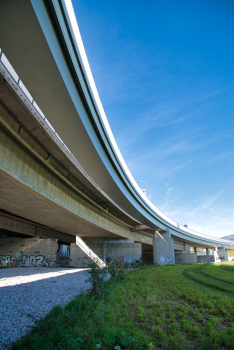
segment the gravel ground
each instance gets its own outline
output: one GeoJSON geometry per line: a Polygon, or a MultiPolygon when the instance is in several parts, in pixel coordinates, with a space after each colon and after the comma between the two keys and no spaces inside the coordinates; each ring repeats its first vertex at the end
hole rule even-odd
{"type": "Polygon", "coordinates": [[[12,343],[27,333],[35,325],[35,321],[43,318],[54,306],[59,305],[63,306],[80,293],[90,288],[90,284],[84,282],[87,278],[86,269],[52,268],[33,267],[23,268],[16,268],[0,269],[0,349],[10,349],[12,343]]]}

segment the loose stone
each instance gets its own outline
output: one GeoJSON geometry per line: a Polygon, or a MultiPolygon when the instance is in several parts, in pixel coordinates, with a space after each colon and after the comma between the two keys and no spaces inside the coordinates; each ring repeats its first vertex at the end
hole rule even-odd
{"type": "Polygon", "coordinates": [[[47,313],[51,311],[54,306],[58,305],[65,306],[69,301],[82,292],[84,292],[90,288],[90,284],[84,282],[87,278],[86,273],[86,269],[56,268],[22,268],[18,268],[0,269],[0,350],[5,350],[10,349],[12,343],[24,335],[36,325],[37,320],[44,318],[47,313]]]}

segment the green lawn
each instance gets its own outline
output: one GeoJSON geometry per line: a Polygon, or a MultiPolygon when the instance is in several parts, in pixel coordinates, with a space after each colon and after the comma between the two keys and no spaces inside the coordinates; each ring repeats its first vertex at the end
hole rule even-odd
{"type": "Polygon", "coordinates": [[[106,288],[106,295],[102,300],[98,300],[92,295],[83,295],[79,296],[69,303],[65,308],[57,307],[29,334],[13,345],[12,349],[49,349],[77,349],[97,349],[97,343],[104,349],[213,349],[234,349],[234,262],[218,264],[205,264],[156,267],[148,267],[126,273],[121,277],[108,282],[106,288]]]}

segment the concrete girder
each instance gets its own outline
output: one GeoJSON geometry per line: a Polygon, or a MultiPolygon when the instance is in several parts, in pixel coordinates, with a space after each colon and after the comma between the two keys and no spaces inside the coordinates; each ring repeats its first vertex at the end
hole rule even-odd
{"type": "Polygon", "coordinates": [[[1,188],[0,207],[4,209],[39,223],[72,235],[84,237],[120,237],[132,239],[145,243],[152,244],[152,238],[145,236],[140,233],[132,233],[129,226],[114,217],[102,209],[92,203],[85,197],[80,195],[79,191],[72,186],[68,181],[64,181],[46,162],[39,158],[16,138],[18,136],[11,133],[3,128],[0,129],[0,172],[1,188]]]}
{"type": "Polygon", "coordinates": [[[34,236],[44,238],[57,239],[64,242],[71,243],[75,243],[76,241],[76,237],[68,234],[53,230],[49,228],[41,226],[21,220],[6,215],[0,214],[0,229],[3,229],[8,231],[12,231],[30,236],[34,236]]]}
{"type": "Polygon", "coordinates": [[[70,184],[74,185],[79,191],[100,207],[106,210],[116,217],[121,218],[127,223],[131,223],[133,225],[139,222],[126,213],[101,190],[84,170],[63,143],[57,137],[41,116],[33,105],[29,101],[1,62],[0,63],[0,97],[0,122],[13,133],[18,134],[18,138],[25,146],[29,146],[30,151],[35,152],[35,155],[54,169],[70,184]]]}
{"type": "Polygon", "coordinates": [[[62,2],[54,1],[50,4],[56,8],[52,15],[46,6],[49,2],[22,0],[3,2],[0,15],[0,31],[2,35],[1,41],[2,47],[8,57],[30,91],[34,96],[38,96],[37,102],[46,114],[56,130],[76,157],[96,182],[120,207],[146,225],[155,229],[159,226],[163,229],[169,227],[174,235],[201,244],[209,241],[212,246],[219,244],[217,239],[206,236],[185,228],[166,217],[155,208],[142,194],[131,179],[124,162],[118,155],[117,148],[111,138],[111,134],[98,113],[95,103],[92,99],[93,93],[86,75],[82,62],[78,62],[79,56],[75,50],[67,25],[60,6],[62,2]],[[85,142],[85,152],[79,152],[85,142]],[[57,23],[61,27],[62,31],[54,27],[57,23]],[[53,15],[58,15],[55,22],[53,15]],[[59,36],[64,34],[65,38],[59,36]],[[63,119],[66,114],[66,121],[63,119]],[[7,37],[4,33],[8,33],[7,37]]]}

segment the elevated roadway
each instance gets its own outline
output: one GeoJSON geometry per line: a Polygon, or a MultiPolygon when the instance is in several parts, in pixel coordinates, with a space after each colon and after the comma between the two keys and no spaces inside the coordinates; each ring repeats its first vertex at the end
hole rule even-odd
{"type": "MultiPolygon", "coordinates": [[[[164,232],[169,232],[171,238],[179,242],[208,247],[218,247],[231,248],[230,242],[197,232],[183,226],[169,218],[157,209],[143,193],[129,171],[120,152],[112,134],[94,83],[77,24],[71,2],[63,0],[11,0],[1,3],[0,20],[1,48],[17,73],[11,72],[8,82],[16,94],[21,88],[31,105],[26,102],[30,117],[30,123],[19,117],[12,106],[7,107],[8,118],[3,116],[2,124],[6,130],[9,122],[9,116],[15,120],[15,125],[21,126],[30,137],[44,148],[37,153],[45,152],[44,161],[52,160],[59,168],[58,173],[63,176],[62,183],[67,181],[80,191],[79,196],[87,196],[92,202],[92,209],[97,204],[97,219],[102,208],[106,212],[99,217],[107,216],[113,221],[118,220],[118,225],[126,227],[130,238],[135,236],[135,241],[142,242],[146,238],[148,244],[153,244],[155,231],[161,240],[164,232]],[[72,183],[71,178],[76,178],[77,184],[72,183]],[[20,77],[21,86],[16,80],[20,77]],[[36,109],[35,113],[31,109],[36,109]]],[[[20,137],[17,129],[10,133],[15,133],[13,139],[20,137]]],[[[93,236],[103,236],[100,232],[95,233],[93,228],[93,236]]],[[[98,227],[97,222],[91,222],[93,226],[98,227]]],[[[119,233],[113,230],[113,236],[119,233]]],[[[7,204],[5,200],[4,208],[6,209],[7,204]]],[[[37,218],[40,223],[43,218],[37,218]]],[[[7,104],[7,97],[3,103],[7,104]]],[[[86,217],[86,224],[90,220],[86,217]]],[[[74,231],[69,233],[75,234],[75,224],[74,231]]],[[[52,228],[54,223],[49,223],[52,228]]],[[[8,181],[12,181],[10,176],[8,181]]]]}

